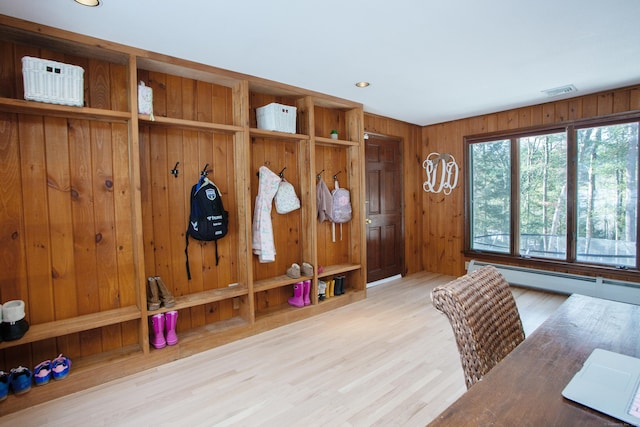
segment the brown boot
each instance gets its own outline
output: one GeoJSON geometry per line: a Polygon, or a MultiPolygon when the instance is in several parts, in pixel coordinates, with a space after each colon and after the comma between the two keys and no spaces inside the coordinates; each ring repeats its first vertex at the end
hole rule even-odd
{"type": "Polygon", "coordinates": [[[156,310],[160,308],[160,302],[158,286],[154,277],[148,277],[147,295],[147,299],[148,311],[152,311],[156,310]]]}
{"type": "Polygon", "coordinates": [[[160,293],[160,298],[164,307],[167,308],[173,307],[175,304],[175,300],[168,288],[159,276],[155,276],[155,282],[157,283],[158,289],[160,293]]]}

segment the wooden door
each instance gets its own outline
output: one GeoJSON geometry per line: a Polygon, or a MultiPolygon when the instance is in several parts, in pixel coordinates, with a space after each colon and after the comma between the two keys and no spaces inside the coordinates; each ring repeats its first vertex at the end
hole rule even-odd
{"type": "Polygon", "coordinates": [[[366,159],[366,181],[367,263],[367,281],[371,282],[402,273],[403,269],[403,246],[402,183],[402,161],[400,140],[370,135],[365,145],[366,159]]]}

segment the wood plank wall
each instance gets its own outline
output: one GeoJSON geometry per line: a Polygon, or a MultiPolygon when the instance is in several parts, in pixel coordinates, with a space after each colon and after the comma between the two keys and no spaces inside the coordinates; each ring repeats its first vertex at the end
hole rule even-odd
{"type": "Polygon", "coordinates": [[[462,253],[464,242],[464,195],[465,175],[463,155],[463,140],[464,136],[543,125],[560,124],[566,121],[640,110],[640,85],[619,89],[485,115],[423,127],[422,132],[422,140],[419,157],[424,160],[430,152],[449,153],[455,157],[460,167],[458,186],[451,195],[424,193],[421,198],[421,208],[423,219],[423,227],[420,234],[422,261],[425,270],[432,272],[450,275],[464,275],[464,257],[462,253]]]}

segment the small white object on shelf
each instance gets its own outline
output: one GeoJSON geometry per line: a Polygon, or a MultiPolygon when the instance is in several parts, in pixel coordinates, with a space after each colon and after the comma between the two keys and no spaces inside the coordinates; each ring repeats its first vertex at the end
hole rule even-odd
{"type": "Polygon", "coordinates": [[[144,82],[140,80],[138,87],[138,114],[144,114],[149,115],[152,121],[154,120],[153,109],[153,91],[151,87],[146,86],[144,82]]]}

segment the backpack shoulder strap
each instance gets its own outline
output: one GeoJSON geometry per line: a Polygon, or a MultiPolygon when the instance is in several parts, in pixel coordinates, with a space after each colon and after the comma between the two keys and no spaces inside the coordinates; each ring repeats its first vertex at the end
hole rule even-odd
{"type": "MultiPolygon", "coordinates": [[[[190,211],[189,214],[189,221],[193,220],[192,219],[193,211],[193,205],[194,201],[199,205],[199,209],[203,210],[199,202],[195,196],[197,190],[201,187],[202,183],[199,181],[197,184],[193,185],[190,193],[189,204],[190,211]]],[[[188,252],[189,240],[189,224],[185,233],[185,243],[186,269],[188,280],[191,280],[191,275],[189,263],[189,256],[188,252]]]]}

